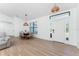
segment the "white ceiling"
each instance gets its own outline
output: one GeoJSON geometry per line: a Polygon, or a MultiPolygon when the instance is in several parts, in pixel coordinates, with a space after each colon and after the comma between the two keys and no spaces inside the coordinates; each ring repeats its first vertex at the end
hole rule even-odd
{"type": "MultiPolygon", "coordinates": [[[[29,15],[28,16],[29,21],[31,19],[37,18],[43,16],[45,16],[51,13],[50,12],[51,9],[54,5],[54,3],[0,3],[0,12],[12,17],[16,16],[21,18],[24,19],[25,18],[25,14],[29,15]]],[[[60,4],[59,2],[59,4],[57,3],[61,8],[61,10],[64,10],[76,7],[78,5],[74,3],[72,3],[68,4],[68,3],[63,4],[65,3],[61,4],[63,3],[60,4]]]]}

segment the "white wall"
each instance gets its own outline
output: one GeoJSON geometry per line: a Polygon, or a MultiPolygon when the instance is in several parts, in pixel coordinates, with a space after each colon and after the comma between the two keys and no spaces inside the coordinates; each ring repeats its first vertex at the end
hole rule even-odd
{"type": "Polygon", "coordinates": [[[17,17],[14,17],[13,20],[14,29],[13,27],[14,31],[14,33],[13,31],[14,36],[18,37],[20,32],[24,29],[23,26],[23,24],[25,21],[17,17]]]}
{"type": "Polygon", "coordinates": [[[49,25],[50,27],[49,18],[48,16],[43,16],[45,17],[42,17],[38,19],[37,20],[38,32],[38,33],[37,37],[43,39],[49,40],[50,38],[50,30],[49,25]]]}
{"type": "Polygon", "coordinates": [[[11,20],[12,18],[1,13],[0,14],[0,32],[6,32],[8,35],[12,35],[13,29],[13,24],[11,20]]]}
{"type": "Polygon", "coordinates": [[[76,37],[77,41],[77,46],[79,49],[79,4],[78,7],[77,6],[75,13],[76,11],[76,18],[77,16],[76,20],[77,18],[76,23],[76,35],[77,39],[76,37]]]}
{"type": "Polygon", "coordinates": [[[28,22],[33,22],[37,21],[37,25],[38,29],[37,27],[38,34],[34,35],[36,37],[42,39],[49,40],[50,38],[49,34],[50,36],[50,32],[49,25],[50,27],[49,21],[49,17],[47,16],[43,16],[45,17],[38,18],[30,21],[28,22]]]}
{"type": "Polygon", "coordinates": [[[77,21],[76,23],[77,19],[77,17],[76,10],[77,12],[76,8],[72,8],[74,9],[71,9],[71,15],[69,23],[70,21],[70,35],[69,33],[70,37],[70,40],[71,38],[70,43],[70,44],[78,46],[77,45],[77,32],[76,34],[77,28],[77,21]]]}
{"type": "Polygon", "coordinates": [[[8,36],[9,35],[14,36],[19,36],[20,31],[24,30],[23,29],[23,25],[24,21],[21,19],[17,17],[10,17],[4,14],[0,13],[0,32],[6,32],[8,36]]]}

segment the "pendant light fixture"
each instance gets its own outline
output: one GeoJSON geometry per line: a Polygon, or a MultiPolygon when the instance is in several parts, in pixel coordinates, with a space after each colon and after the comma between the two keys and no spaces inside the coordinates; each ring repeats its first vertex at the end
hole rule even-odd
{"type": "Polygon", "coordinates": [[[28,21],[27,16],[27,14],[25,14],[25,24],[24,22],[23,26],[28,26],[27,19],[28,21]]]}
{"type": "Polygon", "coordinates": [[[56,4],[54,4],[53,9],[52,7],[51,12],[55,13],[59,11],[60,11],[60,7],[56,4]]]}

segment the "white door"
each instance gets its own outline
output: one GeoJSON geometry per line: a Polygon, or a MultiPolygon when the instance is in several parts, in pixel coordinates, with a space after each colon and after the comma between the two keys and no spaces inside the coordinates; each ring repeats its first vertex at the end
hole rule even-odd
{"type": "Polygon", "coordinates": [[[59,21],[55,21],[54,24],[54,33],[53,33],[55,40],[54,38],[55,41],[64,42],[65,38],[65,20],[61,20],[59,21]]]}
{"type": "MultiPolygon", "coordinates": [[[[63,13],[60,15],[61,14],[57,15],[51,16],[50,20],[51,19],[50,21],[51,23],[50,29],[51,28],[50,32],[52,33],[52,40],[53,40],[65,43],[66,39],[67,41],[68,43],[68,40],[67,39],[69,39],[65,37],[67,36],[68,38],[69,36],[68,32],[66,36],[66,25],[67,21],[69,21],[69,19],[70,15],[69,17],[70,13],[63,13]]],[[[68,26],[70,24],[67,24],[67,28],[68,26]]]]}

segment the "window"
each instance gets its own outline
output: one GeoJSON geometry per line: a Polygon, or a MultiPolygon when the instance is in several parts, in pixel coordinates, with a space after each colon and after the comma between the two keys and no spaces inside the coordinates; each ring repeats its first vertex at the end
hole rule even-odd
{"type": "Polygon", "coordinates": [[[58,21],[63,19],[60,19],[66,17],[70,16],[70,11],[66,11],[68,12],[65,12],[53,15],[49,16],[49,19],[52,21],[58,21]]]}
{"type": "Polygon", "coordinates": [[[69,33],[69,24],[66,24],[66,33],[69,33]]]}
{"type": "Polygon", "coordinates": [[[31,22],[30,25],[30,32],[34,34],[37,34],[37,22],[35,21],[36,22],[31,22]]]}

